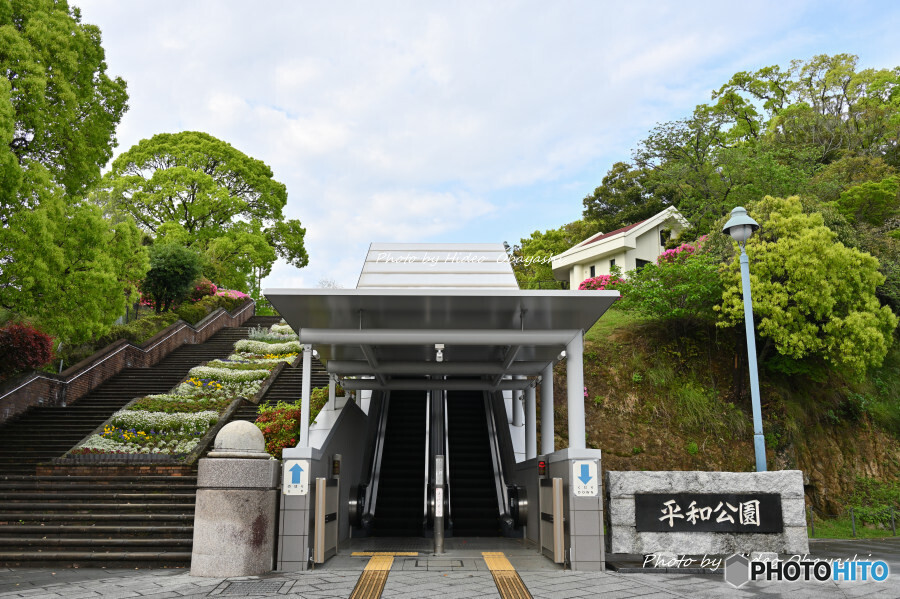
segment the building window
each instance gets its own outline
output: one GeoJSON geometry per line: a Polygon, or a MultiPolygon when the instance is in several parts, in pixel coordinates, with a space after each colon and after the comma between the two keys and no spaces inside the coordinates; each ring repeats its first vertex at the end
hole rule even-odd
{"type": "Polygon", "coordinates": [[[636,259],[636,270],[639,271],[645,266],[651,263],[650,262],[650,261],[640,259],[636,259]]]}
{"type": "Polygon", "coordinates": [[[591,266],[590,267],[590,278],[594,278],[596,276],[595,271],[595,266],[593,265],[591,266]]]}
{"type": "Polygon", "coordinates": [[[610,269],[614,268],[616,264],[615,261],[615,259],[611,259],[610,262],[610,269]]]}

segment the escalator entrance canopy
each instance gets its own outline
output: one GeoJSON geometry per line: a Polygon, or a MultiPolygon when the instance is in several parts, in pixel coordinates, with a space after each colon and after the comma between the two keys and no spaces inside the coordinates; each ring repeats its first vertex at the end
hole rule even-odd
{"type": "Polygon", "coordinates": [[[447,490],[441,512],[448,513],[448,533],[459,536],[508,534],[515,525],[509,505],[516,491],[510,489],[503,471],[515,466],[516,457],[510,443],[509,395],[535,385],[576,341],[579,353],[582,336],[619,296],[618,291],[519,290],[502,244],[371,244],[357,289],[267,289],[265,296],[298,334],[301,344],[317,351],[328,372],[347,390],[356,392],[368,420],[369,435],[360,445],[362,471],[355,473],[350,501],[358,530],[378,536],[426,536],[434,514],[434,456],[445,457],[447,490]]]}

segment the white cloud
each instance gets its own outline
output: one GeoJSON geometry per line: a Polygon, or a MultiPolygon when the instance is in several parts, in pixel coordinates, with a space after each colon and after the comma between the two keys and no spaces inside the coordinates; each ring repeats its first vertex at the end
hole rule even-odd
{"type": "Polygon", "coordinates": [[[310,266],[299,274],[282,265],[275,268],[268,285],[314,284],[325,276],[352,287],[370,241],[455,240],[514,241],[536,229],[554,227],[580,216],[581,198],[595,188],[614,160],[627,159],[634,144],[657,122],[683,117],[734,73],[824,52],[859,52],[867,66],[895,66],[870,61],[881,57],[898,58],[892,42],[898,12],[810,2],[760,2],[744,5],[715,2],[548,3],[535,1],[449,4],[436,2],[248,3],[232,1],[125,3],[114,0],[74,0],[83,10],[83,21],[101,26],[110,72],[129,81],[130,108],[119,129],[120,150],[161,131],[203,130],[270,165],[289,191],[288,217],[301,219],[308,230],[310,266]],[[847,19],[874,32],[867,38],[846,27],[847,19]]]}

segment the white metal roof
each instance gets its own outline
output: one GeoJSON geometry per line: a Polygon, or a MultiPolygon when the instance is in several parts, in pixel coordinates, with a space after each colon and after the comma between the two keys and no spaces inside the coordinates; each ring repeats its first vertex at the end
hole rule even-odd
{"type": "Polygon", "coordinates": [[[428,244],[424,243],[408,244],[373,243],[369,249],[357,285],[358,289],[404,288],[409,289],[448,288],[463,289],[519,289],[503,244],[428,244]]]}

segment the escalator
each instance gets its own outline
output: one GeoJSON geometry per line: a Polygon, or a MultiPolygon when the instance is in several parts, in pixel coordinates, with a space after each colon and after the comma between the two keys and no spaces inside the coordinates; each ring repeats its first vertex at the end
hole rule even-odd
{"type": "Polygon", "coordinates": [[[498,493],[483,391],[457,391],[448,393],[447,404],[447,437],[449,453],[449,497],[453,536],[460,537],[497,536],[501,534],[498,503],[498,493]]]}
{"type": "Polygon", "coordinates": [[[426,461],[427,415],[428,402],[424,391],[392,391],[389,398],[383,448],[380,463],[380,471],[372,533],[378,536],[402,537],[422,535],[424,523],[426,461]]]}

